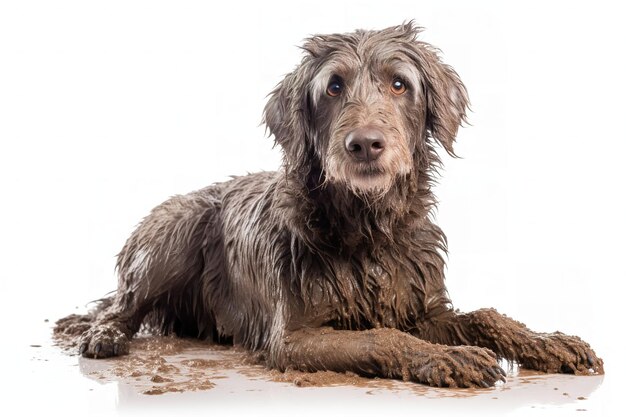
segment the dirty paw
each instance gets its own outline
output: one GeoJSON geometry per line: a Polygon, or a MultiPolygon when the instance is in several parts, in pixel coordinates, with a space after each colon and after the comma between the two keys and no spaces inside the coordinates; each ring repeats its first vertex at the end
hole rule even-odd
{"type": "Polygon", "coordinates": [[[602,359],[598,357],[588,344],[578,337],[566,335],[560,332],[538,335],[532,339],[531,348],[524,353],[520,361],[521,365],[526,368],[539,370],[550,373],[567,373],[580,375],[599,374],[603,374],[604,372],[602,359]]]}
{"type": "Polygon", "coordinates": [[[129,340],[125,333],[121,331],[118,327],[112,324],[99,324],[92,327],[81,336],[78,353],[84,357],[97,358],[103,358],[127,354],[129,349],[129,340]]]}
{"type": "Polygon", "coordinates": [[[505,373],[499,365],[496,356],[491,350],[472,346],[462,346],[458,347],[448,347],[424,357],[414,359],[409,371],[409,378],[432,386],[445,387],[457,387],[461,388],[478,387],[487,388],[495,385],[497,381],[505,381],[505,373]]]}

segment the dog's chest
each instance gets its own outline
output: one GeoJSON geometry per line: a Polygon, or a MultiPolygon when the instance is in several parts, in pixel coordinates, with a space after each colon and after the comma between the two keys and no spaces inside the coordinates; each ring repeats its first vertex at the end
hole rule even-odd
{"type": "Polygon", "coordinates": [[[388,257],[381,260],[371,256],[365,256],[346,260],[340,259],[336,260],[314,280],[320,285],[313,285],[310,300],[310,312],[316,316],[327,317],[334,327],[355,329],[378,327],[409,328],[424,311],[424,281],[418,271],[400,260],[388,257]]]}
{"type": "Polygon", "coordinates": [[[372,263],[367,266],[366,277],[364,284],[364,290],[372,292],[373,299],[371,316],[375,327],[398,327],[398,312],[401,315],[413,316],[408,301],[407,293],[410,289],[403,280],[399,280],[399,273],[390,272],[377,263],[372,263]]]}

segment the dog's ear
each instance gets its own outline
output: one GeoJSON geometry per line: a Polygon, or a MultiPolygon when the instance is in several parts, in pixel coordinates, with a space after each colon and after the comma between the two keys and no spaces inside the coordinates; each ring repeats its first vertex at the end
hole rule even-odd
{"type": "Polygon", "coordinates": [[[415,54],[413,58],[423,77],[422,86],[426,102],[426,127],[432,137],[444,147],[448,153],[454,156],[453,146],[458,129],[466,119],[466,112],[469,106],[469,100],[467,91],[456,72],[449,66],[441,62],[437,50],[427,43],[415,40],[421,29],[415,27],[410,23],[402,27],[410,40],[415,54]]]}
{"type": "Polygon", "coordinates": [[[469,103],[467,92],[457,73],[449,66],[441,63],[436,56],[436,64],[428,69],[425,90],[427,105],[426,125],[432,137],[442,144],[448,153],[454,156],[453,146],[458,130],[462,123],[466,121],[466,113],[469,103]]]}
{"type": "Polygon", "coordinates": [[[274,136],[275,144],[280,145],[284,151],[285,161],[288,166],[296,164],[300,161],[305,161],[306,157],[301,153],[306,153],[309,143],[310,109],[308,95],[308,84],[310,80],[310,57],[305,57],[300,65],[292,72],[288,74],[284,78],[269,95],[269,99],[264,109],[263,120],[270,135],[274,136]]]}

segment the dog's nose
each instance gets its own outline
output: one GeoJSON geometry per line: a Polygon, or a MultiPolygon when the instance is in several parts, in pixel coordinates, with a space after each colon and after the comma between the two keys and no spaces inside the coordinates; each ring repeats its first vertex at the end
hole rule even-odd
{"type": "Polygon", "coordinates": [[[352,157],[358,161],[365,161],[369,162],[378,159],[385,149],[385,140],[382,132],[377,129],[369,127],[363,127],[354,130],[348,134],[345,140],[345,146],[347,151],[352,157]]]}

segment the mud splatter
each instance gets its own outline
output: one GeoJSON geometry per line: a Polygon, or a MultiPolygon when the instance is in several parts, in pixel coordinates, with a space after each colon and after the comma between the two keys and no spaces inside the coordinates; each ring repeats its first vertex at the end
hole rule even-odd
{"type": "MultiPolygon", "coordinates": [[[[342,373],[323,371],[311,373],[289,369],[284,372],[266,369],[262,355],[251,353],[241,348],[219,345],[194,339],[183,339],[176,337],[155,336],[144,334],[131,340],[130,354],[118,357],[98,360],[82,358],[78,359],[81,372],[90,378],[103,382],[115,381],[133,386],[135,391],[147,395],[158,395],[191,391],[202,391],[214,388],[218,380],[229,378],[234,372],[252,380],[260,380],[286,384],[298,387],[327,387],[340,386],[362,388],[367,395],[374,395],[381,390],[395,392],[408,391],[427,398],[464,398],[479,395],[492,390],[509,390],[512,386],[511,378],[506,385],[487,390],[481,389],[456,389],[434,388],[419,384],[379,378],[365,378],[350,372],[342,373]]],[[[538,372],[523,370],[509,364],[508,369],[509,377],[516,377],[514,384],[537,384],[545,374],[538,372]]],[[[77,345],[71,342],[76,338],[63,334],[55,334],[55,344],[63,349],[68,355],[77,356],[77,345]]]]}
{"type": "Polygon", "coordinates": [[[234,363],[198,358],[194,356],[224,350],[220,347],[199,341],[169,337],[160,337],[147,336],[137,338],[132,341],[130,354],[115,358],[95,360],[79,358],[81,369],[92,378],[113,380],[134,385],[139,392],[148,395],[159,395],[167,393],[207,390],[213,388],[215,384],[211,380],[224,370],[232,367],[234,363]]]}
{"type": "MultiPolygon", "coordinates": [[[[227,378],[230,372],[236,372],[249,378],[291,384],[298,387],[317,387],[348,386],[368,388],[372,391],[376,389],[399,390],[408,388],[421,395],[440,391],[439,396],[454,397],[473,395],[475,390],[467,389],[462,390],[434,389],[418,384],[378,378],[365,378],[352,373],[340,373],[328,371],[309,373],[290,369],[285,372],[267,369],[264,365],[263,357],[235,347],[229,347],[196,340],[173,337],[143,335],[131,340],[130,354],[108,359],[93,359],[79,358],[80,369],[88,377],[102,381],[115,381],[133,385],[137,391],[147,395],[158,395],[178,392],[208,390],[215,386],[214,380],[227,378]]],[[[68,354],[77,356],[77,347],[71,334],[55,334],[55,343],[68,354]]]]}

